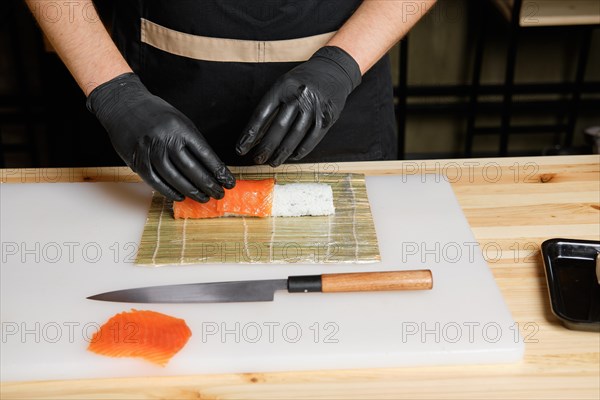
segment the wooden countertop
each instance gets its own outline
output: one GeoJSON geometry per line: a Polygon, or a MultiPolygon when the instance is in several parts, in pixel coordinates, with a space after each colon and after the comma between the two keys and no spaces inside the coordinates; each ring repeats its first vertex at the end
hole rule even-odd
{"type": "MultiPolygon", "coordinates": [[[[505,365],[459,366],[323,371],[300,372],[203,375],[174,377],[1,383],[1,399],[20,398],[102,398],[253,399],[333,398],[356,399],[508,398],[549,399],[563,398],[600,399],[600,334],[566,330],[551,313],[539,247],[545,239],[557,237],[600,240],[600,155],[578,156],[379,162],[303,165],[302,169],[363,172],[370,175],[393,174],[443,173],[451,183],[498,284],[525,340],[525,359],[520,363],[505,365]]],[[[87,168],[83,169],[50,169],[0,170],[0,182],[21,182],[138,181],[137,176],[126,168],[87,168]]],[[[295,171],[300,166],[283,166],[277,170],[295,171]]]]}

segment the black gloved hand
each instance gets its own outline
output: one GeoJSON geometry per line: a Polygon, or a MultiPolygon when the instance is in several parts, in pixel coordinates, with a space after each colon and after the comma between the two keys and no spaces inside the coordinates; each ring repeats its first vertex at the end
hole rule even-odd
{"type": "Polygon", "coordinates": [[[220,200],[224,195],[223,186],[229,189],[235,186],[235,179],[226,166],[213,151],[192,122],[186,116],[164,100],[151,94],[134,73],[125,73],[95,88],[87,98],[87,107],[99,120],[107,131],[115,149],[128,166],[150,185],[171,200],[181,201],[186,196],[200,202],[208,202],[209,196],[220,200]]]}
{"type": "Polygon", "coordinates": [[[348,53],[337,47],[323,47],[308,60],[282,76],[271,88],[260,102],[238,142],[236,149],[240,155],[246,154],[255,146],[254,160],[258,165],[268,161],[271,166],[278,166],[287,160],[298,161],[313,150],[340,116],[348,96],[361,82],[361,74],[358,64],[348,53]]]}

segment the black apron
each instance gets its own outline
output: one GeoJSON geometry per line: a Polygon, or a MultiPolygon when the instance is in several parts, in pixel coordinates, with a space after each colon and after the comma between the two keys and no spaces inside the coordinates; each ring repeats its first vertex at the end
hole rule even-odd
{"type": "MultiPolygon", "coordinates": [[[[360,5],[360,0],[119,0],[115,2],[112,25],[115,42],[132,68],[152,93],[166,100],[190,118],[224,162],[230,165],[253,165],[250,156],[240,157],[235,152],[235,145],[259,100],[277,79],[300,62],[228,62],[199,60],[164,51],[141,41],[142,19],[183,34],[249,41],[275,41],[309,37],[338,30],[360,5]]],[[[341,116],[313,151],[301,162],[327,162],[396,159],[397,144],[389,57],[385,56],[364,76],[362,82],[349,97],[341,116]]]]}

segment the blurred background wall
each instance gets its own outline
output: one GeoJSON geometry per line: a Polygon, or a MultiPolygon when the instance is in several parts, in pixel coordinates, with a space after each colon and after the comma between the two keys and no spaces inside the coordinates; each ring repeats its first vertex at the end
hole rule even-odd
{"type": "MultiPolygon", "coordinates": [[[[121,165],[121,160],[114,152],[103,129],[85,108],[85,98],[56,55],[45,48],[43,38],[28,10],[21,0],[3,0],[0,4],[0,165],[7,167],[51,166],[56,167],[121,165]]],[[[465,145],[469,107],[469,86],[472,82],[476,43],[483,14],[485,18],[484,55],[481,72],[481,84],[502,87],[505,77],[509,24],[508,19],[491,0],[439,0],[434,9],[410,32],[407,43],[407,92],[397,91],[406,102],[406,116],[399,121],[404,124],[405,148],[401,158],[449,158],[465,156],[465,145]],[[419,96],[419,88],[446,88],[442,94],[419,96]]],[[[544,29],[532,28],[520,30],[515,71],[515,83],[521,84],[573,82],[583,36],[581,29],[544,29]]],[[[600,125],[600,29],[592,29],[584,80],[585,88],[573,131],[573,142],[565,146],[561,132],[542,132],[511,135],[507,155],[534,155],[591,151],[584,137],[583,129],[600,125]]],[[[511,115],[511,124],[564,125],[572,92],[514,95],[514,102],[558,101],[558,107],[532,111],[515,107],[511,115]]],[[[480,126],[499,126],[503,99],[500,92],[478,95],[476,101],[492,105],[477,113],[476,124],[480,126]]],[[[498,154],[498,135],[477,135],[473,142],[472,156],[490,156],[498,154]]],[[[396,46],[391,51],[395,84],[399,83],[400,48],[396,46]]],[[[98,4],[103,9],[110,9],[111,0],[101,0],[98,4]]],[[[597,4],[600,12],[600,1],[587,2],[592,5],[597,4]]]]}
{"type": "MultiPolygon", "coordinates": [[[[509,25],[506,17],[492,0],[440,0],[429,14],[425,16],[409,34],[408,67],[408,85],[469,85],[472,78],[478,17],[477,4],[483,2],[486,28],[484,54],[481,75],[481,84],[502,85],[505,77],[509,25]]],[[[582,36],[582,32],[576,27],[533,28],[522,29],[518,43],[515,76],[516,83],[553,83],[574,81],[582,36]]],[[[414,157],[459,156],[465,146],[466,118],[464,114],[438,113],[423,115],[416,112],[411,114],[409,109],[406,127],[406,150],[408,158],[414,157]]],[[[553,148],[560,140],[554,133],[542,134],[511,135],[509,151],[516,155],[536,155],[553,148]]],[[[600,80],[600,29],[593,29],[585,77],[586,86],[595,88],[594,94],[582,96],[588,100],[600,98],[597,84],[600,80]]],[[[574,131],[574,146],[584,145],[583,129],[600,124],[600,103],[593,105],[579,114],[574,131]]],[[[558,124],[559,113],[515,114],[511,117],[515,124],[558,124]]],[[[476,136],[473,151],[482,155],[495,154],[498,147],[498,136],[476,136]]],[[[409,99],[408,103],[465,102],[465,96],[438,97],[409,99]]],[[[515,100],[570,100],[570,95],[551,94],[543,95],[516,95],[515,100]]],[[[479,115],[478,122],[482,126],[499,124],[500,115],[479,115]]],[[[600,14],[600,1],[579,2],[600,14]]],[[[492,101],[501,102],[503,96],[480,96],[479,101],[492,101]]],[[[526,12],[531,13],[531,19],[536,18],[534,6],[525,4],[526,12]]],[[[398,63],[398,51],[392,50],[395,62],[398,63]]],[[[567,5],[570,1],[549,0],[567,5]]],[[[397,83],[397,68],[395,78],[397,83]]]]}

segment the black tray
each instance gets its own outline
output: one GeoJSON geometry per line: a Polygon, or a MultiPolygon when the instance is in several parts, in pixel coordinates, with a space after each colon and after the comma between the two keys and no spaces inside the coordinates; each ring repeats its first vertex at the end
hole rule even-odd
{"type": "Polygon", "coordinates": [[[592,331],[600,331],[600,287],[596,273],[596,258],[600,252],[600,242],[595,241],[564,239],[551,239],[543,242],[541,247],[551,304],[552,311],[563,323],[569,329],[592,331]]]}

